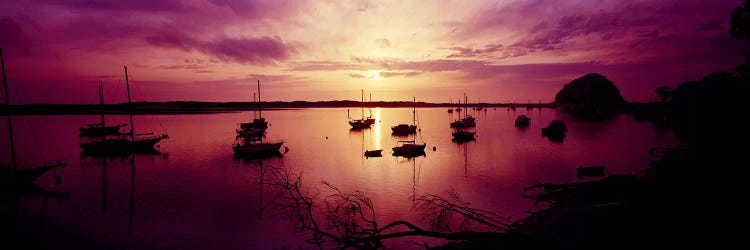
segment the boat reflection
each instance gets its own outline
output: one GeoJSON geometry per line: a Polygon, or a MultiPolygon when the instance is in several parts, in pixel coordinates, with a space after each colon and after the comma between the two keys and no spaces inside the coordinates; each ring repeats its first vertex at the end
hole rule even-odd
{"type": "MultiPolygon", "coordinates": [[[[117,166],[127,165],[130,169],[130,187],[128,207],[128,232],[132,232],[134,223],[135,205],[136,164],[135,166],[137,154],[132,154],[128,155],[113,155],[103,156],[99,155],[93,156],[81,156],[81,168],[101,168],[102,173],[101,196],[101,208],[102,214],[107,213],[108,203],[108,179],[109,179],[107,171],[112,165],[117,166]]],[[[154,154],[149,154],[152,156],[140,156],[145,157],[168,156],[157,152],[154,154]]]]}

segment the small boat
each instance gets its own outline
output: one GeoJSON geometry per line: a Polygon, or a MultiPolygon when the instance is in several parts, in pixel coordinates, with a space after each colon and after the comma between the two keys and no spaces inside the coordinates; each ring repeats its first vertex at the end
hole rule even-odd
{"type": "Polygon", "coordinates": [[[468,131],[461,129],[458,130],[452,133],[453,139],[453,140],[458,141],[465,141],[474,140],[476,132],[474,131],[468,131]]]}
{"type": "MultiPolygon", "coordinates": [[[[253,121],[251,122],[244,123],[240,123],[240,128],[238,131],[238,135],[240,130],[248,129],[263,130],[264,133],[268,126],[268,122],[262,117],[261,98],[260,92],[261,94],[260,84],[259,79],[257,83],[258,92],[257,109],[258,113],[258,117],[254,117],[253,121]]],[[[253,131],[244,131],[247,132],[255,132],[253,131]]]]}
{"type": "MultiPolygon", "coordinates": [[[[79,135],[83,137],[95,137],[111,135],[116,135],[120,134],[120,128],[128,125],[126,124],[120,124],[112,126],[106,126],[105,121],[103,110],[100,116],[100,123],[85,124],[87,126],[79,128],[79,135]]],[[[103,89],[101,82],[98,89],[100,110],[104,104],[103,89]]]]}
{"type": "Polygon", "coordinates": [[[348,123],[349,123],[353,130],[354,129],[361,129],[370,128],[371,125],[374,124],[374,119],[370,118],[365,119],[364,114],[364,93],[362,89],[361,98],[362,98],[361,102],[362,108],[361,106],[362,113],[362,117],[363,118],[354,120],[355,119],[350,119],[348,123]],[[372,119],[373,120],[368,120],[368,119],[372,119]]]}
{"type": "Polygon", "coordinates": [[[395,156],[407,156],[420,155],[425,154],[424,150],[426,147],[426,143],[421,144],[417,144],[414,140],[410,140],[408,141],[399,141],[399,143],[403,143],[399,146],[395,147],[392,148],[394,157],[395,156]]]}
{"type": "Polygon", "coordinates": [[[240,136],[251,137],[260,136],[264,136],[266,133],[266,129],[249,127],[244,128],[236,129],[236,133],[240,136]]]}
{"type": "Polygon", "coordinates": [[[120,134],[120,129],[128,124],[120,124],[112,126],[107,126],[103,123],[91,123],[93,124],[88,124],[84,127],[79,128],[79,135],[83,137],[96,137],[110,135],[116,135],[120,134]]]}
{"type": "Polygon", "coordinates": [[[359,120],[350,120],[349,123],[353,130],[354,129],[361,129],[370,128],[371,124],[368,124],[365,120],[361,120],[361,119],[359,120]]]}
{"type": "Polygon", "coordinates": [[[364,152],[364,156],[369,157],[378,157],[382,156],[382,149],[378,149],[374,150],[367,150],[364,152]]]}
{"type": "MultiPolygon", "coordinates": [[[[0,167],[0,198],[4,198],[5,194],[10,193],[17,193],[30,186],[35,186],[34,181],[48,171],[58,167],[62,167],[67,165],[67,161],[63,160],[59,160],[46,163],[40,167],[18,169],[17,166],[14,136],[12,129],[13,124],[12,119],[12,114],[7,114],[9,139],[11,155],[10,165],[0,167]]],[[[10,107],[10,101],[8,89],[8,84],[5,75],[3,75],[3,86],[5,98],[5,104],[10,107]]],[[[2,73],[5,74],[5,68],[2,48],[0,48],[0,67],[2,67],[2,73]]]]}
{"type": "Polygon", "coordinates": [[[561,140],[565,137],[567,130],[567,128],[563,120],[554,120],[549,123],[549,125],[541,130],[543,136],[547,136],[550,140],[561,140]]]}
{"type": "Polygon", "coordinates": [[[605,166],[594,166],[584,167],[582,166],[577,168],[577,176],[578,178],[587,177],[597,177],[606,176],[605,170],[605,166]]]}
{"type": "MultiPolygon", "coordinates": [[[[375,124],[376,120],[372,115],[372,111],[371,107],[367,109],[369,110],[369,115],[368,117],[364,119],[364,123],[371,125],[375,124]]],[[[372,94],[370,92],[370,97],[368,102],[369,104],[367,105],[371,105],[372,94]]]]}
{"type": "MultiPolygon", "coordinates": [[[[395,134],[411,134],[416,133],[417,129],[417,125],[403,124],[399,124],[391,127],[392,132],[395,134]]],[[[415,110],[416,105],[414,101],[413,110],[413,114],[415,114],[416,110],[416,108],[415,110]]]]}
{"type": "MultiPolygon", "coordinates": [[[[153,150],[154,146],[162,140],[169,138],[167,134],[156,135],[153,133],[146,133],[136,134],[134,130],[133,115],[130,111],[130,132],[126,135],[113,138],[103,138],[100,140],[79,143],[79,146],[87,153],[94,154],[125,153],[136,153],[136,152],[153,150]]],[[[128,95],[128,104],[132,104],[129,85],[127,66],[124,66],[126,87],[128,95]]]]}
{"type": "MultiPolygon", "coordinates": [[[[407,140],[399,141],[400,145],[392,148],[394,156],[416,156],[425,154],[424,150],[426,147],[426,143],[418,144],[416,142],[416,138],[413,140],[407,140]]],[[[415,107],[414,105],[413,118],[413,122],[412,126],[416,127],[416,116],[415,107]]],[[[416,103],[415,98],[414,99],[414,103],[416,103]]]]}
{"type": "Polygon", "coordinates": [[[466,114],[469,112],[465,112],[467,113],[464,113],[464,117],[462,118],[459,117],[460,119],[450,123],[450,127],[453,128],[466,128],[475,127],[476,125],[475,119],[473,116],[466,114]]]}
{"type": "Polygon", "coordinates": [[[254,122],[242,123],[240,123],[240,127],[241,129],[250,128],[261,129],[265,129],[269,126],[268,125],[267,121],[263,118],[262,117],[260,118],[256,118],[252,121],[254,122]]]}
{"type": "Polygon", "coordinates": [[[475,118],[471,116],[467,115],[467,116],[461,119],[450,123],[450,127],[453,128],[468,128],[476,126],[475,118]]]}
{"type": "Polygon", "coordinates": [[[235,155],[249,156],[258,156],[280,154],[280,149],[284,142],[264,142],[261,137],[253,138],[244,138],[240,137],[237,142],[233,146],[233,150],[235,155]]]}
{"type": "Polygon", "coordinates": [[[111,153],[119,151],[130,152],[145,152],[153,150],[155,145],[164,139],[168,139],[169,138],[167,134],[157,135],[150,133],[144,134],[136,134],[132,137],[126,136],[115,138],[107,138],[107,139],[81,143],[79,145],[82,149],[88,153],[111,153]]]}
{"type": "Polygon", "coordinates": [[[0,186],[15,186],[32,183],[42,175],[48,171],[55,168],[62,167],[67,165],[67,161],[63,160],[59,160],[55,161],[46,163],[42,166],[38,167],[21,169],[7,168],[0,168],[0,186]]]}
{"type": "Polygon", "coordinates": [[[411,134],[416,133],[417,127],[417,126],[406,124],[399,124],[390,128],[394,134],[411,134]]]}
{"type": "Polygon", "coordinates": [[[530,124],[530,119],[528,116],[521,114],[523,115],[519,115],[515,121],[515,126],[520,128],[524,128],[529,126],[530,124]]]}

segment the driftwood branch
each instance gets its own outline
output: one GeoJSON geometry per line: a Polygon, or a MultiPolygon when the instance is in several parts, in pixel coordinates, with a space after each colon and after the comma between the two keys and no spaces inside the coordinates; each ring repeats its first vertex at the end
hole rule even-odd
{"type": "Polygon", "coordinates": [[[334,240],[340,249],[352,248],[361,249],[385,249],[382,240],[410,236],[419,236],[451,240],[471,241],[500,239],[511,229],[512,222],[508,219],[487,211],[471,208],[469,203],[462,200],[455,190],[451,189],[445,193],[450,199],[428,194],[417,197],[415,207],[425,213],[424,218],[431,218],[432,230],[427,230],[407,221],[394,221],[380,227],[376,220],[376,213],[372,200],[360,191],[348,193],[323,180],[322,185],[326,187],[329,194],[317,200],[320,190],[315,190],[314,194],[305,194],[302,184],[301,174],[295,175],[282,168],[272,169],[271,180],[265,182],[277,188],[282,195],[276,202],[279,209],[287,211],[295,219],[298,231],[312,231],[312,237],[305,242],[316,244],[322,248],[325,239],[334,240]],[[461,231],[451,231],[452,217],[461,217],[461,231]],[[467,230],[471,225],[482,225],[489,231],[478,232],[467,230]],[[328,224],[323,226],[318,222],[322,216],[328,224]],[[321,201],[322,205],[316,205],[314,201],[321,201]]]}

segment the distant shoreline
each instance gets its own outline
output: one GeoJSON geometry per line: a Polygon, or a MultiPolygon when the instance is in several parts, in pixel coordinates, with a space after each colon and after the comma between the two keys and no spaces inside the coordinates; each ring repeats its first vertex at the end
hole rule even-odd
{"type": "MultiPolygon", "coordinates": [[[[0,115],[6,115],[10,112],[14,115],[32,115],[55,114],[63,115],[92,114],[127,114],[131,112],[135,114],[193,114],[235,112],[257,110],[259,104],[251,102],[207,102],[185,101],[173,101],[169,102],[132,102],[132,107],[126,103],[97,105],[99,104],[40,104],[0,105],[0,115]]],[[[447,103],[403,102],[381,102],[364,103],[364,106],[370,108],[400,108],[416,106],[421,108],[428,107],[439,107],[450,108],[458,106],[462,107],[509,108],[513,107],[524,108],[554,108],[552,103],[528,103],[524,104],[518,103],[476,103],[465,105],[460,105],[447,103]]],[[[307,101],[277,102],[262,102],[260,106],[265,110],[273,110],[307,108],[358,108],[362,106],[361,102],[344,100],[345,101],[325,101],[313,102],[307,101]]]]}

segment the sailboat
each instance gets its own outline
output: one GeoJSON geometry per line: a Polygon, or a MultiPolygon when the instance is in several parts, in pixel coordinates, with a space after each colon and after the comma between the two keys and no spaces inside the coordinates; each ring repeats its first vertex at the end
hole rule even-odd
{"type": "Polygon", "coordinates": [[[258,89],[258,97],[257,108],[259,116],[254,118],[253,122],[245,123],[240,123],[240,129],[236,131],[239,134],[251,134],[255,133],[256,134],[260,133],[263,134],[268,126],[268,124],[264,118],[262,117],[261,100],[260,81],[259,83],[259,79],[257,83],[258,89]]]}
{"type": "MultiPolygon", "coordinates": [[[[402,145],[392,148],[393,152],[393,155],[398,156],[412,156],[421,155],[425,154],[424,150],[426,146],[426,143],[420,144],[416,144],[416,136],[413,140],[409,140],[399,141],[402,145]]],[[[416,129],[416,113],[414,107],[413,114],[413,125],[416,129]]],[[[416,103],[415,97],[413,102],[416,103]]]]}
{"type": "Polygon", "coordinates": [[[262,137],[247,138],[239,137],[233,146],[233,151],[236,156],[249,156],[247,157],[261,156],[280,155],[279,151],[284,142],[269,142],[263,141],[262,137]]]}
{"type": "MultiPolygon", "coordinates": [[[[467,114],[468,110],[465,114],[464,112],[464,117],[459,120],[450,123],[450,127],[453,128],[467,128],[476,126],[475,119],[473,116],[467,114]]],[[[464,95],[465,103],[464,101],[464,106],[468,106],[468,101],[466,95],[464,95]]],[[[459,103],[460,105],[460,100],[459,103]]]]}
{"type": "Polygon", "coordinates": [[[371,105],[372,101],[372,95],[370,92],[370,97],[367,105],[371,107],[368,107],[369,112],[369,116],[364,120],[365,123],[369,125],[373,125],[374,124],[376,120],[373,118],[372,113],[372,109],[371,105]]]}
{"type": "Polygon", "coordinates": [[[268,124],[262,116],[260,101],[260,83],[258,80],[258,108],[259,116],[255,118],[252,123],[240,123],[240,130],[236,131],[240,135],[250,135],[254,134],[257,136],[238,136],[232,147],[235,156],[247,157],[280,155],[279,149],[280,149],[284,142],[269,142],[263,141],[263,133],[264,135],[268,124]]]}
{"type": "MultiPolygon", "coordinates": [[[[416,133],[417,127],[416,125],[403,124],[399,124],[395,126],[390,127],[393,133],[398,135],[403,134],[411,134],[416,133]]],[[[415,114],[415,109],[416,105],[414,99],[413,108],[413,114],[415,114]]]]}
{"type": "MultiPolygon", "coordinates": [[[[0,168],[0,192],[10,191],[11,192],[21,192],[26,191],[29,186],[34,187],[33,182],[38,178],[49,170],[67,165],[66,160],[58,160],[46,163],[42,166],[33,168],[21,169],[17,169],[17,165],[12,125],[12,117],[9,110],[7,117],[9,138],[11,153],[11,161],[6,168],[0,168]],[[6,188],[10,188],[10,190],[6,190],[6,188]]],[[[6,103],[6,107],[10,110],[10,103],[2,48],[0,48],[0,66],[2,70],[4,90],[4,95],[6,103]]]]}
{"type": "Polygon", "coordinates": [[[105,121],[103,107],[104,103],[103,88],[101,82],[98,89],[99,99],[99,105],[101,110],[100,119],[100,123],[94,123],[88,124],[84,127],[79,128],[80,136],[85,137],[93,137],[111,135],[116,135],[120,134],[120,128],[128,125],[126,124],[120,124],[112,126],[106,126],[105,121]]]}
{"type": "Polygon", "coordinates": [[[470,131],[466,128],[472,127],[475,125],[473,117],[470,117],[465,111],[464,116],[461,120],[451,123],[451,127],[456,128],[455,132],[452,132],[453,140],[459,142],[467,141],[475,139],[476,131],[470,131]],[[455,123],[461,123],[457,126],[454,126],[455,123]],[[469,117],[472,120],[468,120],[469,117]]]}
{"type": "MultiPolygon", "coordinates": [[[[130,106],[131,110],[129,116],[131,125],[129,135],[123,137],[111,138],[104,138],[103,140],[79,143],[79,145],[85,153],[92,153],[96,154],[101,153],[130,153],[148,151],[154,151],[154,146],[162,140],[168,138],[167,134],[156,135],[152,132],[148,133],[135,134],[132,110],[132,106],[130,106]]],[[[126,85],[128,96],[128,104],[132,105],[132,102],[130,92],[127,66],[124,66],[126,85]]]]}
{"type": "Polygon", "coordinates": [[[363,89],[361,95],[362,101],[361,99],[362,109],[362,118],[357,120],[350,120],[349,123],[352,127],[352,129],[358,129],[371,128],[369,127],[373,124],[369,124],[364,117],[364,109],[363,105],[364,101],[363,96],[364,98],[364,94],[363,89]]]}

